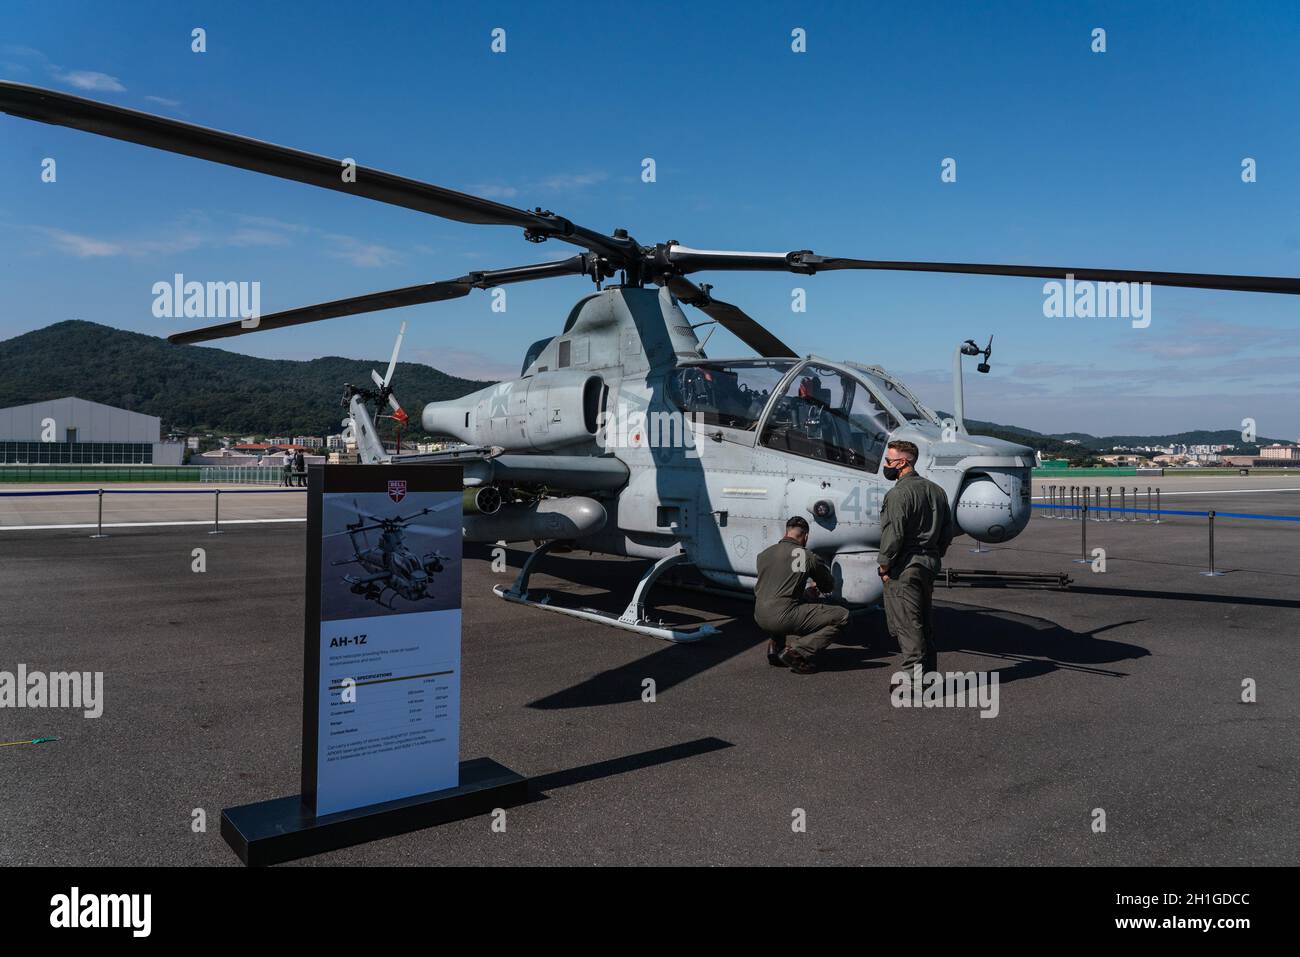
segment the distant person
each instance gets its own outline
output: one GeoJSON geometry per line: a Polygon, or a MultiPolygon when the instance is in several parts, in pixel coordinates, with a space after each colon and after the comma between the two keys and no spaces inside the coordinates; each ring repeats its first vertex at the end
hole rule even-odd
{"type": "Polygon", "coordinates": [[[768,653],[770,664],[787,666],[794,674],[808,674],[816,671],[815,656],[836,638],[849,621],[848,611],[841,606],[818,603],[819,593],[829,594],[834,588],[834,581],[828,566],[808,549],[809,525],[803,517],[795,516],[787,520],[785,537],[760,553],[757,559],[757,579],[755,587],[755,623],[770,635],[768,653]],[[815,584],[804,588],[810,576],[815,584]],[[786,638],[794,638],[787,646],[786,638]]]}
{"type": "Polygon", "coordinates": [[[306,487],[306,482],[305,459],[303,452],[299,449],[294,453],[293,460],[293,469],[297,477],[298,487],[306,487]]]}
{"type": "Polygon", "coordinates": [[[881,540],[878,558],[879,574],[884,584],[884,603],[889,631],[897,639],[903,656],[902,669],[910,681],[915,679],[913,672],[919,666],[922,674],[938,670],[932,619],[933,583],[941,568],[941,561],[957,531],[944,489],[914,472],[919,452],[915,443],[894,440],[887,445],[883,476],[897,484],[885,494],[881,509],[881,540]]]}
{"type": "Polygon", "coordinates": [[[293,462],[291,457],[286,452],[282,458],[283,463],[282,467],[283,483],[285,487],[293,487],[293,462]]]}

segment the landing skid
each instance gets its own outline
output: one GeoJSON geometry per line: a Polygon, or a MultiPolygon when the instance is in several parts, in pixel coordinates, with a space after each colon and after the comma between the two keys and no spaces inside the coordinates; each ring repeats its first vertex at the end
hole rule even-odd
{"type": "Polygon", "coordinates": [[[557,542],[549,540],[533,551],[525,561],[516,580],[509,588],[499,585],[493,588],[494,593],[508,601],[614,627],[659,639],[683,643],[696,641],[719,633],[712,625],[704,624],[688,630],[666,627],[661,620],[654,623],[647,617],[649,591],[662,574],[669,569],[688,563],[687,555],[679,554],[661,559],[644,574],[638,583],[631,601],[621,615],[616,617],[611,614],[588,608],[574,609],[550,604],[548,597],[538,600],[530,598],[527,587],[529,578],[537,563],[557,542]]]}

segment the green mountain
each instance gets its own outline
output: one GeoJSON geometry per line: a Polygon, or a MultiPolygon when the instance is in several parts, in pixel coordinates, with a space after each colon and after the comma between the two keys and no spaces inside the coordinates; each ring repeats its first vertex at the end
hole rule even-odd
{"type": "MultiPolygon", "coordinates": [[[[0,408],[70,395],[161,417],[163,430],[245,435],[323,435],[337,432],[345,410],[340,403],[344,383],[370,384],[370,369],[385,369],[387,358],[368,361],[329,357],[307,361],[262,359],[208,347],[172,345],[163,339],[83,321],[67,321],[0,342],[0,408]]],[[[1084,433],[1045,434],[1019,427],[968,419],[969,431],[1029,445],[1050,457],[1081,459],[1116,446],[1240,443],[1240,434],[1231,430],[1185,432],[1177,435],[1094,436],[1084,433]]],[[[395,380],[397,395],[418,426],[418,411],[425,402],[461,397],[490,383],[454,377],[421,363],[399,362],[395,380]]],[[[406,432],[412,439],[422,434],[413,427],[406,432]]],[[[1278,441],[1260,437],[1262,445],[1278,441]]]]}
{"type": "MultiPolygon", "coordinates": [[[[240,435],[324,435],[338,432],[345,410],[340,404],[344,383],[371,385],[370,369],[385,370],[388,359],[366,361],[329,357],[305,361],[263,359],[206,347],[174,345],[163,339],[83,321],[66,321],[0,342],[0,407],[71,396],[161,417],[164,434],[171,430],[240,435]]],[[[461,397],[490,383],[454,377],[420,363],[399,362],[394,380],[397,396],[418,426],[418,411],[425,402],[461,397]]],[[[414,428],[406,433],[413,437],[421,434],[414,428]]]]}
{"type": "MultiPolygon", "coordinates": [[[[971,433],[991,436],[1029,446],[1043,453],[1045,458],[1064,458],[1080,460],[1099,454],[1109,454],[1114,448],[1131,449],[1142,447],[1182,445],[1234,445],[1241,454],[1256,454],[1260,445],[1286,441],[1258,436],[1255,444],[1243,443],[1239,430],[1195,430],[1176,434],[1154,435],[1148,434],[1097,436],[1079,432],[1045,434],[1029,429],[967,418],[965,424],[971,433]]],[[[940,411],[940,417],[949,415],[940,411]]]]}

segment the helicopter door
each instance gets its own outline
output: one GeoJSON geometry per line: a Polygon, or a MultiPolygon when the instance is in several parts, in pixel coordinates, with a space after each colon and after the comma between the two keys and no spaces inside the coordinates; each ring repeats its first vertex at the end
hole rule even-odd
{"type": "Polygon", "coordinates": [[[549,389],[546,377],[540,376],[532,379],[528,386],[527,405],[528,430],[531,435],[538,436],[544,435],[548,431],[549,415],[548,403],[549,389]]]}

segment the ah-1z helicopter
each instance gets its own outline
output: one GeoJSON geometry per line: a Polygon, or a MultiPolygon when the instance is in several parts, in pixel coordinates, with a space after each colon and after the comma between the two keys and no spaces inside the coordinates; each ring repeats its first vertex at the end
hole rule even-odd
{"type": "Polygon", "coordinates": [[[399,597],[412,602],[434,598],[432,576],[444,570],[444,556],[434,552],[418,554],[405,542],[407,532],[431,531],[420,526],[410,525],[417,519],[459,503],[453,499],[445,504],[424,508],[407,516],[381,517],[362,512],[360,505],[354,500],[357,521],[346,524],[343,531],[332,533],[327,538],[349,535],[354,554],[352,558],[330,562],[335,567],[357,563],[367,574],[345,575],[341,578],[353,593],[395,610],[391,598],[399,597]],[[379,532],[378,541],[372,545],[366,535],[374,530],[379,532]],[[393,593],[385,602],[387,592],[393,593]]]}
{"type": "Polygon", "coordinates": [[[648,590],[666,569],[689,562],[718,587],[752,589],[758,552],[781,536],[787,516],[803,513],[815,526],[811,546],[833,563],[837,598],[853,606],[873,603],[882,589],[876,571],[880,496],[888,486],[879,469],[886,441],[907,438],[921,449],[917,470],[946,489],[961,531],[983,542],[1008,542],[1028,524],[1032,449],[967,432],[962,417],[960,359],[981,351],[969,341],[954,354],[954,417],[944,422],[882,368],[797,353],[753,318],[687,277],[705,271],[781,271],[807,275],[830,270],[891,270],[1065,279],[1297,294],[1298,279],[1021,265],[886,261],[820,256],[807,249],[778,253],[693,249],[673,241],[642,245],[623,228],[606,235],[539,208],[531,211],[336,160],[40,88],[0,82],[0,111],[385,202],[464,223],[519,227],[531,243],[554,239],[584,250],[566,259],[494,270],[294,309],[262,317],[253,329],[239,320],[171,335],[171,342],[190,343],[465,296],[474,290],[563,276],[586,276],[597,290],[575,303],[559,332],[529,348],[518,379],[423,408],[423,428],[468,444],[463,448],[421,456],[389,456],[375,434],[366,401],[392,402],[392,364],[374,397],[359,389],[348,402],[363,461],[461,462],[467,489],[466,539],[481,541],[542,541],[502,597],[664,638],[689,641],[709,632],[656,627],[646,617],[648,590]],[[528,597],[527,581],[539,558],[561,541],[603,553],[654,560],[620,617],[544,604],[528,597]],[[760,358],[710,359],[681,304],[692,305],[754,350],[760,358]]]}

